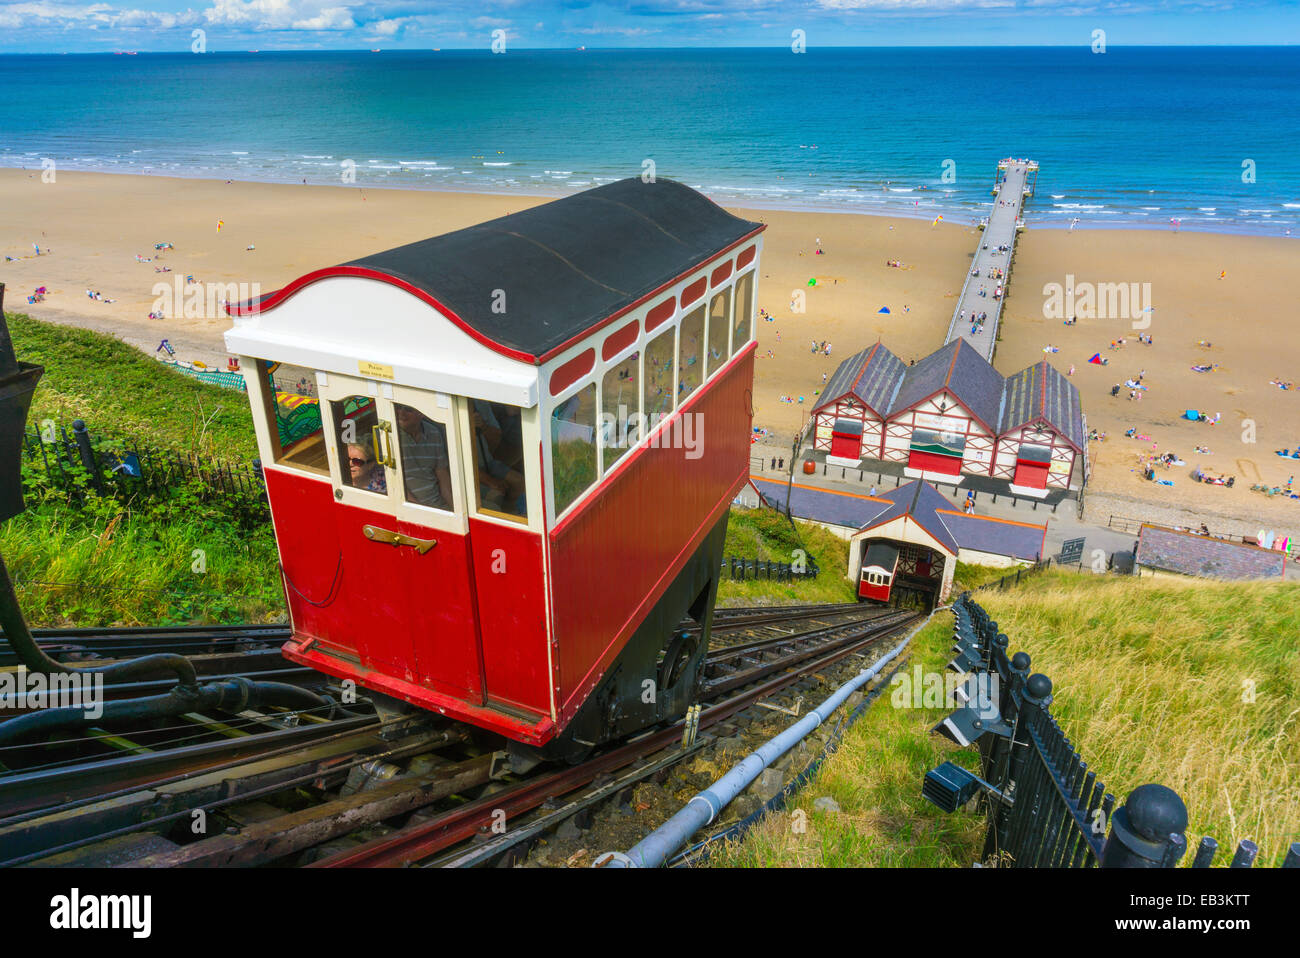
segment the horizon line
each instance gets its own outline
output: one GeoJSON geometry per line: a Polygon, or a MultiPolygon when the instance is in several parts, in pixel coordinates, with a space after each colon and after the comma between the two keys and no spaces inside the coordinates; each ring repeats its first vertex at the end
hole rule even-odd
{"type": "MultiPolygon", "coordinates": [[[[320,47],[304,47],[210,50],[198,55],[185,49],[135,49],[119,48],[99,50],[0,51],[0,56],[36,56],[69,55],[103,56],[116,55],[173,55],[204,56],[214,54],[328,53],[437,52],[477,52],[495,55],[487,45],[476,44],[472,46],[433,47],[429,46],[357,47],[324,48],[320,47]]],[[[866,50],[895,49],[983,49],[987,48],[1012,49],[1089,49],[1089,42],[1064,44],[1002,43],[901,43],[868,45],[846,44],[812,44],[807,49],[866,50]]],[[[786,50],[789,46],[788,42],[770,45],[740,45],[572,46],[513,47],[514,52],[613,52],[691,50],[786,50]]],[[[1108,43],[1107,49],[1285,49],[1300,46],[1299,42],[1270,42],[1198,43],[1131,44],[1108,43]]]]}

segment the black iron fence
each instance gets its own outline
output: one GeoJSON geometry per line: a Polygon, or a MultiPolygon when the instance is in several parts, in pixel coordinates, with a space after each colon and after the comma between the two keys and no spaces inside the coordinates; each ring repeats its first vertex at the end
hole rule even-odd
{"type": "Polygon", "coordinates": [[[93,435],[82,420],[75,420],[70,428],[47,420],[39,429],[29,428],[23,438],[24,484],[30,494],[53,488],[62,492],[72,504],[82,504],[88,491],[128,500],[140,497],[167,498],[183,487],[193,490],[204,500],[216,500],[251,519],[269,519],[269,507],[260,461],[221,460],[152,447],[136,440],[93,435]]]}
{"type": "Polygon", "coordinates": [[[1004,590],[1016,586],[1025,578],[1036,572],[1046,569],[1052,565],[1053,559],[1049,558],[1041,559],[1029,566],[1018,568],[1014,571],[1000,578],[979,586],[977,591],[996,589],[1004,590]]]}
{"type": "Polygon", "coordinates": [[[722,571],[732,580],[748,580],[791,581],[797,579],[815,579],[819,573],[819,567],[810,556],[804,564],[795,564],[765,560],[730,557],[723,560],[722,571]]]}
{"type": "MultiPolygon", "coordinates": [[[[1030,674],[1031,658],[1022,651],[1008,656],[1008,640],[985,610],[964,594],[953,606],[956,657],[949,667],[969,677],[957,697],[966,703],[933,730],[964,746],[975,746],[980,754],[980,776],[949,762],[926,774],[922,795],[948,812],[982,795],[990,821],[983,853],[984,864],[1006,867],[1175,867],[1187,852],[1187,810],[1179,795],[1164,786],[1151,783],[1134,789],[1123,806],[1115,808],[1116,799],[1074,749],[1050,711],[1052,683],[1044,674],[1030,674]]],[[[1243,839],[1232,856],[1231,867],[1251,867],[1260,853],[1256,843],[1243,839]]],[[[1207,835],[1201,839],[1192,867],[1209,867],[1219,844],[1207,835]]],[[[1300,842],[1290,843],[1281,867],[1300,868],[1300,842]]]]}

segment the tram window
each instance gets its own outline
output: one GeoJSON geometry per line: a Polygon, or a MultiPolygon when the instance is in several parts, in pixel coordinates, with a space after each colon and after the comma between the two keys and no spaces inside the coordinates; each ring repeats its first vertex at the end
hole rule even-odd
{"type": "Polygon", "coordinates": [[[329,469],[315,375],[314,371],[300,366],[259,360],[257,364],[265,392],[265,408],[273,447],[272,458],[275,463],[328,476],[329,469]]]}
{"type": "Polygon", "coordinates": [[[596,476],[596,388],[594,383],[580,390],[554,410],[551,419],[552,484],[556,514],[560,514],[595,482],[596,476]]]}
{"type": "Polygon", "coordinates": [[[603,469],[608,470],[630,449],[641,439],[638,377],[639,353],[634,353],[607,371],[602,380],[601,444],[603,469]]]}
{"type": "Polygon", "coordinates": [[[407,502],[445,511],[453,511],[453,492],[446,429],[443,424],[430,419],[413,407],[394,402],[404,497],[407,502]]]}
{"type": "MultiPolygon", "coordinates": [[[[352,395],[339,400],[331,400],[330,404],[340,458],[340,471],[344,485],[380,494],[387,494],[387,482],[384,465],[380,460],[386,450],[375,448],[375,427],[379,424],[374,399],[368,396],[352,395]]],[[[386,440],[391,442],[391,433],[386,440]]]]}
{"type": "Polygon", "coordinates": [[[679,335],[678,397],[680,403],[703,382],[704,321],[705,308],[701,305],[682,320],[679,335]]]}
{"type": "Polygon", "coordinates": [[[674,330],[670,327],[649,343],[646,349],[644,383],[644,412],[647,423],[653,423],[673,410],[673,370],[675,354],[674,330]]]}
{"type": "Polygon", "coordinates": [[[472,459],[474,467],[476,504],[479,512],[517,521],[527,521],[525,473],[522,440],[522,410],[517,407],[472,399],[470,405],[472,459]]]}
{"type": "Polygon", "coordinates": [[[713,296],[710,305],[708,321],[708,351],[706,375],[711,375],[726,362],[728,354],[729,316],[731,291],[729,287],[713,296]]]}
{"type": "Polygon", "coordinates": [[[751,315],[753,299],[753,285],[754,271],[751,271],[738,278],[735,284],[736,298],[732,344],[731,351],[733,355],[746,345],[751,336],[751,315]]]}

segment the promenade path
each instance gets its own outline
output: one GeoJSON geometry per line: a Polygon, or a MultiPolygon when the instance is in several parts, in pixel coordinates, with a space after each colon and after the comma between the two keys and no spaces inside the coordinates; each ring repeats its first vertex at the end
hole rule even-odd
{"type": "Polygon", "coordinates": [[[964,338],[991,363],[996,342],[1002,307],[1010,274],[1009,267],[1031,172],[1036,173],[1039,164],[1029,159],[1002,160],[998,168],[1003,177],[996,189],[992,211],[980,236],[973,260],[954,310],[945,343],[964,338]],[[983,326],[972,332],[973,318],[982,313],[988,314],[983,326]],[[1003,288],[1001,296],[994,296],[999,286],[1003,288]],[[996,270],[1003,271],[1003,278],[997,278],[996,270]]]}

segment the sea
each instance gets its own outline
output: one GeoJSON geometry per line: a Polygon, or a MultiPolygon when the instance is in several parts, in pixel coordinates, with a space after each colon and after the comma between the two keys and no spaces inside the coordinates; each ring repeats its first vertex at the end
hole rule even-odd
{"type": "Polygon", "coordinates": [[[1300,49],[1293,47],[1111,47],[1100,53],[1081,47],[714,49],[278,52],[0,55],[0,166],[94,171],[312,184],[561,196],[626,177],[667,177],[692,185],[725,206],[872,213],[968,223],[987,213],[998,160],[1024,156],[1041,164],[1025,218],[1031,225],[1066,228],[1135,227],[1300,236],[1300,49]]]}

